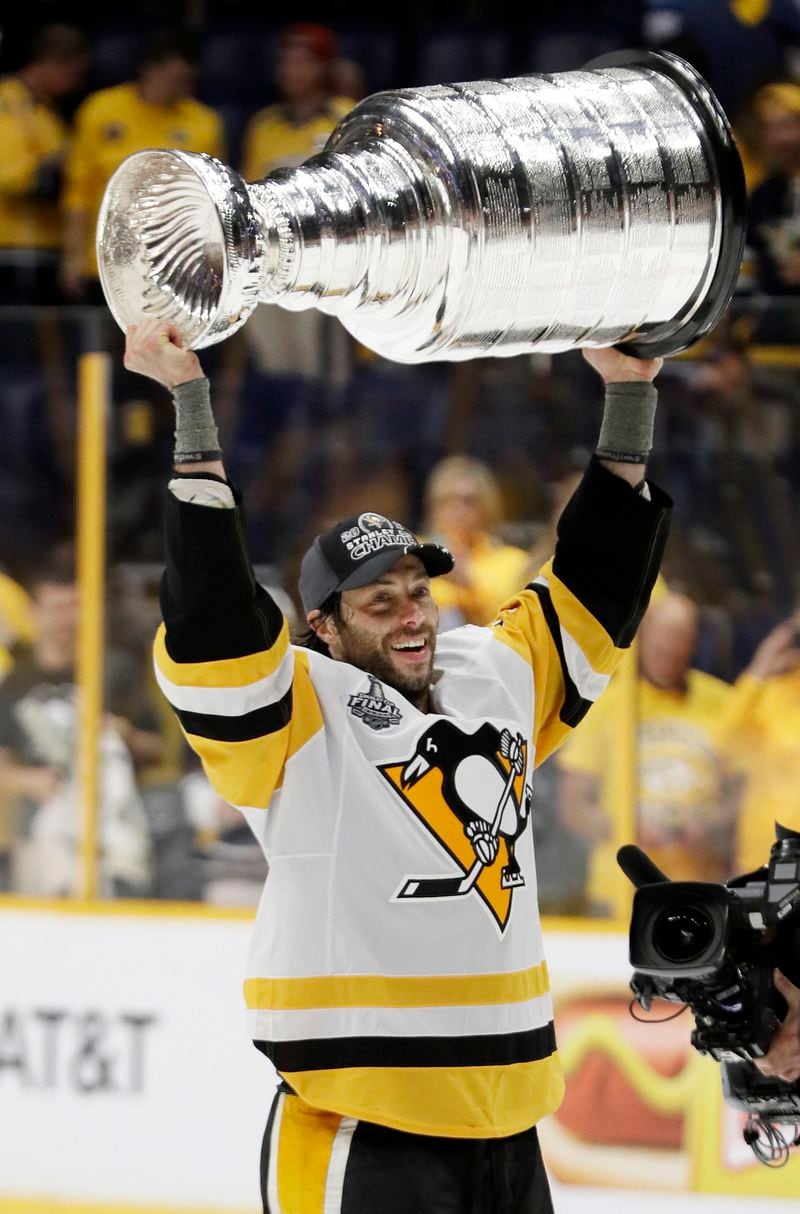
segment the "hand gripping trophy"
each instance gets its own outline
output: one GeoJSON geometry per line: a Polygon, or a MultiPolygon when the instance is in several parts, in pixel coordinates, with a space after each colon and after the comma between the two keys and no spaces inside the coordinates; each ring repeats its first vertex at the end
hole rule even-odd
{"type": "Polygon", "coordinates": [[[624,51],[592,61],[580,71],[384,92],[365,98],[338,124],[323,151],[298,167],[274,170],[264,181],[246,184],[235,172],[210,156],[158,149],[135,153],[119,167],[106,188],[97,235],[101,280],[110,309],[121,327],[149,316],[175,323],[188,345],[198,349],[222,340],[243,325],[259,300],[293,310],[315,307],[337,316],[358,341],[391,360],[410,363],[614,345],[645,359],[683,350],[714,327],[730,298],[739,271],[744,235],[745,192],[743,173],[727,119],[707,84],[688,63],[669,53],[624,51]]]}

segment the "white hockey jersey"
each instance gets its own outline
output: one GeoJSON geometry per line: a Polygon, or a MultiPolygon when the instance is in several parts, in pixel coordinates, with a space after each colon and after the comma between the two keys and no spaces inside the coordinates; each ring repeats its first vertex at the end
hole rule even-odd
{"type": "Polygon", "coordinates": [[[204,578],[192,562],[230,561],[221,544],[237,542],[226,511],[174,501],[163,599],[166,619],[155,645],[157,676],[217,792],[245,813],[270,865],[255,924],[244,990],[253,1039],[292,1088],[312,1106],[408,1131],[447,1136],[500,1137],[523,1130],[557,1107],[563,1087],[538,916],[532,827],[531,772],[555,748],[605,686],[638,620],[657,569],[666,510],[662,494],[649,504],[602,468],[599,492],[588,496],[596,511],[609,493],[638,517],[627,600],[610,607],[599,593],[590,605],[563,578],[573,565],[568,550],[560,577],[550,562],[533,585],[505,604],[491,628],[462,627],[438,637],[431,711],[423,714],[393,688],[346,663],[294,646],[272,604],[260,603],[263,647],[241,638],[227,656],[201,661],[185,660],[226,631],[219,603],[200,605],[204,578]],[[189,637],[192,611],[198,626],[189,637]]]}

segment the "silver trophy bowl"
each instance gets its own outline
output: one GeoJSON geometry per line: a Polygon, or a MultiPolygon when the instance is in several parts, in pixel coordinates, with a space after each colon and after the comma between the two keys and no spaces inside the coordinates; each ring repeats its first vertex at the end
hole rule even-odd
{"type": "Polygon", "coordinates": [[[593,60],[580,71],[385,92],[364,99],[337,125],[323,151],[298,167],[276,170],[261,182],[246,184],[233,170],[209,156],[161,149],[134,153],[119,167],[107,185],[98,223],[97,246],[102,286],[110,309],[121,328],[150,316],[172,322],[194,349],[218,342],[241,328],[259,301],[297,310],[313,307],[337,316],[358,341],[392,361],[411,363],[615,345],[642,358],[683,350],[711,330],[728,304],[738,276],[744,240],[745,190],[742,168],[727,119],[709,86],[688,63],[669,53],[626,51],[593,60]]]}

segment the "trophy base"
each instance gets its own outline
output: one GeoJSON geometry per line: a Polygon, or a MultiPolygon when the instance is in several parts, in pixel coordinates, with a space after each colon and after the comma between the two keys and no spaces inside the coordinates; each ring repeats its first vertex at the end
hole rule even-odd
{"type": "Polygon", "coordinates": [[[642,50],[623,50],[598,57],[585,64],[583,70],[603,68],[649,68],[669,78],[680,87],[701,123],[707,159],[716,168],[720,201],[721,236],[716,268],[701,298],[691,299],[680,315],[615,345],[621,352],[643,359],[651,359],[677,353],[696,343],[713,329],[728,306],[739,277],[746,234],[746,187],[743,169],[728,120],[707,84],[688,62],[671,53],[642,50]]]}

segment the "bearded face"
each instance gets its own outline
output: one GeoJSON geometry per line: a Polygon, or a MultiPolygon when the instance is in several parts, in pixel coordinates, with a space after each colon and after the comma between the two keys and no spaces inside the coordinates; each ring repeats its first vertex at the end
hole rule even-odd
{"type": "Polygon", "coordinates": [[[387,635],[351,620],[340,623],[341,658],[397,690],[413,703],[427,696],[432,676],[436,637],[436,627],[428,622],[413,630],[405,628],[387,635]]]}
{"type": "Polygon", "coordinates": [[[318,635],[328,646],[332,657],[350,663],[398,691],[423,711],[427,710],[429,690],[432,676],[438,620],[438,611],[430,591],[430,580],[421,561],[416,556],[404,556],[376,582],[343,593],[337,619],[327,618],[319,623],[318,635]]]}

